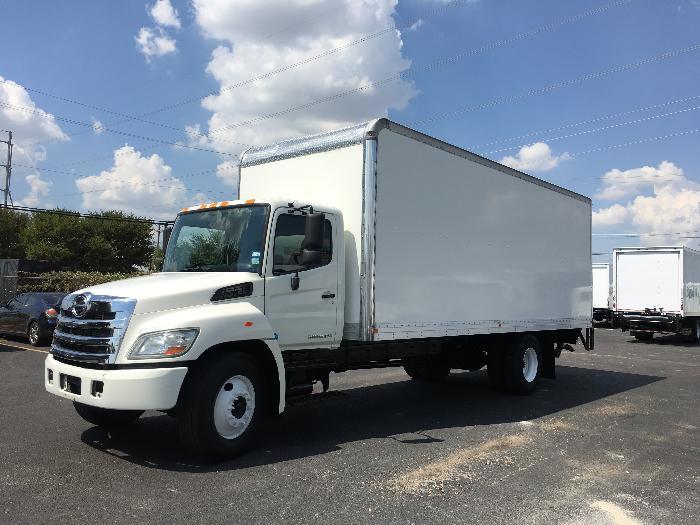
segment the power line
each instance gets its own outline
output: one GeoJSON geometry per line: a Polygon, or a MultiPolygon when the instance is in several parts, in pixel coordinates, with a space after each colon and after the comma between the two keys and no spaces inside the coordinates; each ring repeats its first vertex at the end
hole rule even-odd
{"type": "MultiPolygon", "coordinates": [[[[108,178],[106,181],[109,185],[101,189],[83,191],[58,195],[54,195],[54,198],[78,195],[88,193],[100,192],[125,187],[149,185],[161,182],[170,182],[176,180],[219,172],[223,170],[228,170],[238,169],[238,165],[230,166],[220,167],[188,173],[183,175],[177,176],[172,175],[168,177],[145,182],[134,182],[132,183],[119,181],[119,178],[108,178]],[[112,185],[111,182],[122,183],[118,186],[112,185]]],[[[92,177],[104,177],[104,175],[99,175],[77,174],[72,172],[21,164],[15,165],[33,169],[40,171],[47,171],[55,173],[71,175],[76,180],[92,177]]],[[[196,190],[192,189],[191,191],[206,191],[204,190],[196,190]]],[[[160,186],[164,188],[170,186],[160,186]]],[[[106,175],[112,175],[111,172],[106,175]]],[[[211,193],[217,193],[212,190],[211,193]]]]}
{"type": "Polygon", "coordinates": [[[371,81],[354,88],[308,102],[273,112],[251,119],[221,126],[208,130],[208,136],[232,129],[247,126],[321,104],[337,100],[344,97],[371,89],[375,89],[396,81],[408,78],[418,72],[429,71],[445,66],[452,65],[460,61],[483,53],[557,28],[562,26],[608,10],[613,7],[628,3],[632,0],[621,0],[601,7],[590,10],[545,24],[528,31],[517,33],[510,37],[492,42],[477,48],[464,51],[449,57],[444,57],[422,66],[412,66],[407,70],[376,81],[371,81]]]}
{"type": "Polygon", "coordinates": [[[4,209],[15,211],[35,213],[43,213],[56,215],[77,217],[110,221],[124,222],[141,223],[146,223],[154,225],[165,225],[172,224],[174,221],[160,221],[146,218],[128,217],[115,217],[96,215],[98,214],[83,213],[75,211],[56,209],[50,209],[22,206],[5,207],[4,209]]]}
{"type": "MultiPolygon", "coordinates": [[[[418,124],[431,123],[475,111],[489,108],[560,89],[607,76],[612,74],[629,70],[649,64],[676,57],[700,49],[700,43],[695,45],[663,53],[622,65],[591,73],[526,91],[515,95],[500,97],[487,102],[476,105],[468,106],[459,110],[434,116],[416,121],[418,124]]],[[[219,133],[223,131],[247,126],[321,104],[339,99],[352,94],[382,86],[390,82],[403,78],[408,73],[404,72],[381,80],[367,83],[361,86],[325,97],[306,103],[290,107],[251,119],[210,129],[208,135],[219,133]]],[[[451,63],[457,57],[464,57],[466,52],[447,59],[443,59],[419,69],[427,70],[436,65],[451,63]]],[[[476,50],[472,54],[491,48],[491,46],[485,46],[476,50]]],[[[413,68],[414,72],[420,68],[413,68]]]]}
{"type": "Polygon", "coordinates": [[[646,143],[655,142],[671,138],[693,134],[700,132],[700,129],[691,129],[693,130],[682,131],[654,137],[650,137],[615,145],[610,145],[591,149],[572,154],[569,155],[573,158],[608,150],[646,143]]]}
{"type": "MultiPolygon", "coordinates": [[[[646,117],[625,122],[608,125],[603,127],[580,131],[575,133],[543,139],[540,140],[547,143],[565,139],[608,130],[617,128],[628,125],[636,124],[652,120],[681,114],[700,109],[700,106],[696,106],[691,108],[687,108],[680,110],[646,117]]],[[[489,155],[495,153],[519,149],[530,145],[532,144],[521,144],[521,145],[498,149],[483,153],[485,155],[489,155]]]]}
{"type": "MultiPolygon", "coordinates": [[[[597,8],[592,9],[539,26],[531,30],[514,34],[510,37],[492,42],[481,47],[465,51],[449,57],[439,59],[423,66],[413,66],[409,70],[338,93],[251,119],[210,129],[205,136],[220,133],[224,131],[254,124],[266,120],[335,100],[360,92],[381,87],[395,81],[407,78],[420,71],[429,71],[441,67],[450,65],[467,58],[531,37],[606,11],[615,7],[630,3],[633,0],[619,0],[597,8]]],[[[240,83],[224,87],[219,91],[224,91],[257,81],[291,68],[291,66],[285,66],[284,68],[253,77],[240,83]]],[[[171,109],[177,105],[171,105],[140,115],[145,116],[163,110],[171,109]]],[[[371,35],[367,35],[362,39],[335,49],[345,48],[356,43],[360,43],[371,35]]],[[[179,103],[183,104],[202,99],[214,93],[179,103]]],[[[381,31],[387,32],[397,30],[394,26],[381,31]]],[[[296,67],[307,62],[302,61],[292,66],[296,67]]],[[[328,52],[324,52],[313,59],[319,58],[328,52]]],[[[113,134],[117,131],[110,129],[113,134]]],[[[226,141],[215,139],[221,142],[226,141]]]]}
{"type": "MultiPolygon", "coordinates": [[[[174,142],[152,137],[145,136],[101,126],[99,130],[115,134],[130,137],[145,141],[152,142],[200,151],[219,154],[221,155],[232,156],[233,154],[226,152],[188,145],[180,142],[174,142]]],[[[17,111],[35,115],[48,120],[54,119],[76,125],[86,127],[93,128],[93,124],[87,122],[81,121],[55,114],[50,114],[42,110],[38,110],[30,107],[8,104],[0,101],[0,106],[17,111]]],[[[231,141],[220,141],[227,142],[243,146],[250,146],[247,144],[231,141]]],[[[28,144],[24,144],[24,147],[32,146],[40,143],[40,141],[28,144]]],[[[183,131],[178,128],[179,131],[183,131]]]]}
{"type": "Polygon", "coordinates": [[[508,142],[525,138],[544,134],[571,128],[628,115],[667,106],[686,102],[700,98],[700,94],[664,102],[635,109],[601,116],[586,120],[567,124],[544,130],[534,131],[519,135],[503,139],[496,140],[485,143],[470,146],[470,148],[476,149],[497,144],[508,142]]]}
{"type": "Polygon", "coordinates": [[[488,102],[480,104],[467,106],[457,110],[436,115],[416,121],[416,123],[430,123],[462,115],[467,113],[521,100],[529,97],[543,94],[563,88],[579,84],[589,80],[598,79],[616,73],[631,70],[641,66],[661,61],[699,50],[700,44],[690,46],[663,53],[622,65],[568,79],[513,95],[498,97],[488,102]]]}

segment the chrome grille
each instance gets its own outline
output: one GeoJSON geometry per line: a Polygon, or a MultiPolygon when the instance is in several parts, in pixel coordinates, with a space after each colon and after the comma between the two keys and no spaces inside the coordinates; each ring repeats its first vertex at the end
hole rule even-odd
{"type": "Polygon", "coordinates": [[[85,293],[69,295],[63,300],[51,347],[51,353],[58,357],[74,361],[105,364],[113,363],[136,303],[135,299],[107,296],[100,296],[85,293]],[[76,297],[80,297],[81,307],[78,316],[74,307],[76,297]]]}

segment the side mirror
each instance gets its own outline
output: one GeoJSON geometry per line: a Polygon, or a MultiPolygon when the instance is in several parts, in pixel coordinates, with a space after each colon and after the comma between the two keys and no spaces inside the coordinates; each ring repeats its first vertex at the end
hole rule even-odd
{"type": "Polygon", "coordinates": [[[304,241],[302,247],[304,251],[320,251],[322,249],[323,241],[323,234],[325,215],[322,213],[312,213],[306,216],[304,241]]]}
{"type": "Polygon", "coordinates": [[[163,228],[162,246],[163,252],[165,252],[172,232],[172,226],[167,226],[163,228]]]}
{"type": "Polygon", "coordinates": [[[301,264],[307,267],[321,265],[322,255],[323,239],[325,215],[322,213],[312,213],[306,216],[304,241],[303,241],[301,257],[301,264]]]}
{"type": "Polygon", "coordinates": [[[317,266],[321,265],[322,259],[322,252],[319,250],[311,250],[303,249],[301,255],[301,264],[306,267],[317,266]]]}

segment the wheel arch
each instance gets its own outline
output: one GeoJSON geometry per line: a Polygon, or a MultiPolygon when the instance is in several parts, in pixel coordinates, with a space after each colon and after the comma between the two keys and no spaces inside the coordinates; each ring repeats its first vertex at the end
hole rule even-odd
{"type": "MultiPolygon", "coordinates": [[[[265,411],[269,415],[276,415],[283,412],[286,403],[285,394],[286,390],[284,365],[279,347],[276,341],[256,339],[247,340],[222,342],[208,348],[190,365],[186,376],[180,389],[180,396],[186,390],[186,386],[192,378],[196,370],[206,366],[222,354],[234,352],[246,355],[250,359],[259,367],[265,380],[266,386],[270,393],[265,411]]],[[[178,397],[178,405],[181,398],[178,397]]]]}

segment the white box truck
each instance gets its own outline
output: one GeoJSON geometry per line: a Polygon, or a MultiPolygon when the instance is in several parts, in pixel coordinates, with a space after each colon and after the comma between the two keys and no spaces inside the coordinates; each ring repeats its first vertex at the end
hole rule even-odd
{"type": "Polygon", "coordinates": [[[610,302],[611,282],[611,265],[608,263],[593,263],[592,268],[592,284],[593,318],[594,322],[602,324],[612,324],[612,311],[610,302]]]}
{"type": "Polygon", "coordinates": [[[639,340],[651,340],[654,333],[672,333],[686,336],[696,341],[700,341],[700,252],[681,246],[644,247],[618,248],[613,250],[613,288],[612,301],[614,314],[623,331],[628,331],[639,340]]]}
{"type": "Polygon", "coordinates": [[[162,273],[95,286],[69,295],[63,302],[46,369],[46,390],[73,401],[78,413],[91,423],[108,426],[128,423],[150,408],[177,416],[180,438],[187,448],[205,457],[222,458],[237,455],[250,443],[263,415],[282,412],[288,403],[311,394],[317,382],[327,390],[330,373],[401,365],[414,380],[435,381],[445,379],[451,369],[477,370],[485,366],[494,386],[518,394],[532,392],[541,377],[553,378],[555,358],[579,341],[589,350],[593,345],[591,286],[591,201],[587,198],[384,119],[349,128],[248,150],[241,156],[239,200],[189,207],[178,215],[169,239],[162,273]]]}

